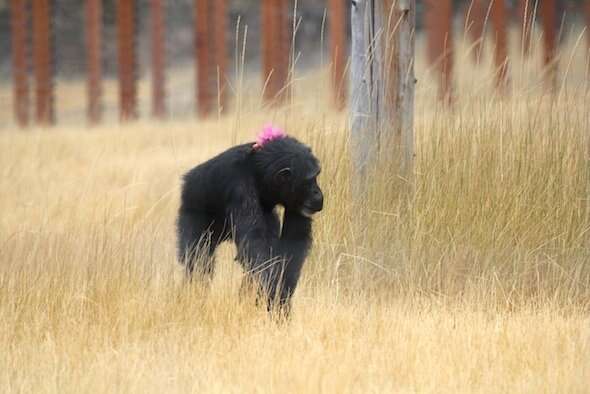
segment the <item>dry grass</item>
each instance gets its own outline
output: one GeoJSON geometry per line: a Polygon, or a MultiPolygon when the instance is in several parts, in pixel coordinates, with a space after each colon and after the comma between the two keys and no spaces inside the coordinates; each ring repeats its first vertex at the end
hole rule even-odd
{"type": "Polygon", "coordinates": [[[478,69],[461,60],[458,104],[451,114],[438,107],[425,77],[418,92],[415,194],[408,197],[397,192],[401,182],[394,172],[375,173],[368,199],[359,204],[350,199],[345,120],[326,108],[326,78],[308,78],[299,82],[296,99],[286,110],[261,111],[257,99],[243,101],[239,111],[210,122],[181,121],[138,123],[120,127],[112,124],[86,131],[76,123],[48,130],[0,132],[0,386],[2,392],[463,392],[586,392],[590,378],[590,225],[589,98],[585,84],[585,52],[576,48],[572,40],[565,46],[562,69],[573,61],[558,98],[550,100],[539,85],[541,74],[532,62],[514,65],[512,98],[501,99],[492,95],[489,64],[478,69]],[[250,301],[236,296],[241,273],[232,260],[232,247],[221,249],[218,274],[210,289],[185,284],[174,260],[174,222],[181,173],[237,141],[246,140],[268,118],[282,124],[311,145],[324,162],[321,183],[326,193],[326,210],[316,218],[315,243],[295,299],[293,321],[278,326],[250,301]]]}

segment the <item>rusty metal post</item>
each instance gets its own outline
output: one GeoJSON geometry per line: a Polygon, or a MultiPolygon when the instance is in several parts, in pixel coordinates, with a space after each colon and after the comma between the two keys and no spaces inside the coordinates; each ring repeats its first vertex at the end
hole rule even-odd
{"type": "Polygon", "coordinates": [[[471,0],[467,5],[465,12],[465,28],[473,43],[473,51],[472,49],[473,59],[477,65],[480,63],[483,47],[483,43],[485,30],[486,10],[483,5],[481,0],[471,0]]]}
{"type": "Polygon", "coordinates": [[[218,115],[226,110],[227,105],[226,88],[227,50],[227,41],[226,37],[227,21],[227,0],[211,0],[214,8],[213,13],[214,27],[213,36],[213,48],[215,63],[212,78],[215,83],[214,87],[217,94],[217,103],[218,115]]]}
{"type": "Polygon", "coordinates": [[[345,73],[346,57],[346,36],[345,19],[346,15],[344,6],[345,4],[343,0],[330,0],[329,5],[329,28],[330,38],[331,70],[331,76],[334,102],[337,109],[341,110],[345,107],[346,97],[345,73]]]}
{"type": "Polygon", "coordinates": [[[290,13],[290,0],[278,0],[278,5],[276,10],[277,16],[278,26],[276,26],[278,36],[281,37],[279,47],[275,53],[276,58],[275,62],[280,71],[278,74],[277,85],[278,102],[285,102],[291,95],[291,87],[290,83],[292,68],[291,55],[292,26],[293,20],[289,17],[290,13]]]}
{"type": "Polygon", "coordinates": [[[165,84],[165,12],[164,5],[161,0],[150,0],[151,22],[151,45],[152,75],[152,116],[156,118],[163,118],[166,116],[165,97],[166,99],[165,84]]]}
{"type": "Polygon", "coordinates": [[[496,68],[496,86],[502,91],[506,90],[508,82],[508,65],[507,42],[506,17],[507,17],[506,6],[504,0],[491,0],[490,16],[491,18],[494,34],[495,41],[494,52],[494,57],[496,68]]]}
{"type": "Polygon", "coordinates": [[[280,93],[282,85],[283,73],[282,62],[283,60],[281,56],[283,52],[284,38],[282,32],[282,6],[283,0],[274,0],[272,3],[271,13],[272,11],[272,30],[271,43],[273,56],[272,61],[273,72],[272,85],[273,97],[275,104],[282,100],[280,93]]]}
{"type": "Polygon", "coordinates": [[[209,46],[211,41],[209,35],[210,0],[195,0],[194,12],[195,26],[195,35],[196,77],[196,110],[200,117],[205,117],[209,115],[212,108],[211,103],[210,82],[210,51],[209,46]]]}
{"type": "Polygon", "coordinates": [[[15,120],[20,127],[24,127],[28,125],[29,111],[29,95],[28,74],[27,51],[27,15],[26,2],[23,0],[11,0],[10,6],[11,16],[12,71],[13,79],[13,107],[15,120]]]}
{"type": "Polygon", "coordinates": [[[531,35],[533,24],[534,9],[537,3],[537,0],[518,0],[516,14],[518,19],[517,22],[521,31],[521,43],[522,51],[524,56],[528,56],[530,51],[531,41],[531,35]]]}
{"type": "Polygon", "coordinates": [[[35,79],[35,118],[38,123],[44,125],[49,125],[53,124],[55,119],[53,101],[53,70],[52,27],[51,0],[34,0],[32,4],[33,50],[33,63],[35,79]]]}
{"type": "Polygon", "coordinates": [[[102,113],[101,102],[102,90],[101,83],[102,73],[101,56],[102,48],[101,44],[102,18],[102,0],[86,0],[86,37],[87,59],[87,95],[88,103],[87,116],[90,124],[96,124],[100,122],[102,113]]]}
{"type": "Polygon", "coordinates": [[[287,0],[263,0],[261,12],[262,14],[262,32],[263,77],[265,85],[264,96],[265,101],[277,104],[284,101],[289,93],[288,81],[289,73],[289,53],[291,36],[288,16],[289,10],[287,0]]]}
{"type": "Polygon", "coordinates": [[[263,97],[266,101],[270,101],[274,95],[272,91],[273,69],[273,47],[272,43],[273,35],[272,23],[273,25],[272,4],[273,0],[262,0],[261,5],[261,35],[262,33],[261,42],[262,45],[261,50],[262,65],[263,79],[263,97]]]}
{"type": "Polygon", "coordinates": [[[543,29],[543,58],[545,70],[545,74],[546,88],[551,89],[549,90],[555,89],[557,82],[557,70],[556,47],[557,15],[557,4],[555,0],[544,0],[540,2],[539,10],[543,29]]]}
{"type": "Polygon", "coordinates": [[[439,81],[439,96],[445,103],[450,104],[452,101],[452,85],[453,55],[452,48],[453,44],[452,29],[452,0],[426,0],[425,19],[425,23],[427,32],[428,50],[428,59],[430,64],[436,68],[440,76],[439,81]]]}
{"type": "Polygon", "coordinates": [[[263,45],[264,81],[265,85],[264,98],[267,102],[272,102],[277,99],[281,76],[280,64],[278,64],[277,59],[280,63],[280,54],[282,39],[280,32],[280,21],[277,19],[281,16],[279,12],[281,0],[263,0],[262,7],[263,36],[262,41],[263,45]]]}
{"type": "Polygon", "coordinates": [[[121,121],[127,121],[137,118],[136,58],[135,54],[136,6],[135,0],[119,0],[117,3],[117,30],[118,52],[119,99],[120,103],[120,117],[121,121]]]}

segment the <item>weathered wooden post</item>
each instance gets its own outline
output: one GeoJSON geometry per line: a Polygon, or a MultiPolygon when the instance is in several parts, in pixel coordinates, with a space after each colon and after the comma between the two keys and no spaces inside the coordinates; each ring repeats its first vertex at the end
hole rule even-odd
{"type": "Polygon", "coordinates": [[[439,91],[439,96],[442,101],[447,104],[451,104],[452,100],[452,87],[453,55],[452,49],[453,43],[452,27],[453,13],[453,5],[451,0],[427,0],[425,3],[425,24],[427,37],[428,51],[428,60],[431,66],[435,66],[438,73],[439,91]]]}
{"type": "Polygon", "coordinates": [[[394,146],[395,151],[399,156],[399,166],[400,173],[408,182],[413,183],[414,158],[414,105],[416,80],[414,71],[415,51],[415,19],[416,5],[415,0],[388,0],[388,11],[385,15],[389,14],[387,27],[388,36],[393,38],[392,55],[386,54],[386,59],[389,59],[389,64],[386,64],[385,73],[392,76],[386,86],[387,90],[385,103],[388,126],[394,146]]]}
{"type": "Polygon", "coordinates": [[[50,0],[34,0],[32,4],[33,50],[33,63],[35,79],[35,91],[36,95],[35,104],[35,118],[38,123],[44,125],[49,125],[53,124],[55,119],[53,93],[53,53],[52,42],[53,38],[52,25],[52,13],[50,0]]]}
{"type": "Polygon", "coordinates": [[[25,1],[19,0],[12,0],[10,4],[11,18],[11,34],[12,56],[13,94],[13,105],[14,117],[17,123],[20,127],[24,127],[28,125],[29,113],[29,87],[28,80],[27,43],[27,9],[25,1]]]}
{"type": "Polygon", "coordinates": [[[166,61],[165,46],[165,7],[162,0],[150,0],[151,22],[151,45],[152,75],[152,116],[156,118],[164,118],[166,114],[165,100],[166,96],[165,87],[165,65],[166,61]]]}
{"type": "Polygon", "coordinates": [[[346,61],[346,45],[345,4],[343,0],[330,0],[329,5],[329,25],[330,39],[331,71],[331,77],[333,93],[333,98],[336,108],[340,110],[345,107],[346,97],[346,86],[344,82],[346,61]]]}
{"type": "Polygon", "coordinates": [[[135,0],[119,0],[117,3],[117,30],[118,52],[118,71],[119,85],[120,119],[124,121],[135,119],[137,117],[136,58],[135,50],[136,14],[135,16],[136,7],[135,0]]]}
{"type": "Polygon", "coordinates": [[[375,8],[379,6],[380,1],[370,0],[356,0],[352,2],[351,15],[351,29],[350,106],[351,141],[352,161],[355,172],[354,183],[354,193],[363,193],[366,187],[368,173],[371,163],[375,161],[380,131],[378,115],[379,97],[382,93],[379,62],[382,55],[378,54],[380,41],[375,33],[381,28],[380,18],[375,18],[375,8]]]}
{"type": "Polygon", "coordinates": [[[102,0],[87,0],[86,5],[86,46],[87,50],[86,54],[87,60],[87,117],[90,124],[96,124],[100,122],[102,113],[101,102],[102,91],[101,86],[102,71],[101,62],[101,42],[102,20],[102,0]]]}
{"type": "Polygon", "coordinates": [[[368,172],[375,163],[376,157],[385,149],[394,149],[395,159],[399,166],[399,174],[411,180],[413,169],[414,146],[413,139],[413,121],[414,87],[415,83],[414,68],[415,0],[382,1],[378,0],[358,0],[352,2],[351,15],[352,38],[351,59],[351,91],[350,104],[352,157],[355,168],[355,191],[361,194],[365,190],[368,172]]]}

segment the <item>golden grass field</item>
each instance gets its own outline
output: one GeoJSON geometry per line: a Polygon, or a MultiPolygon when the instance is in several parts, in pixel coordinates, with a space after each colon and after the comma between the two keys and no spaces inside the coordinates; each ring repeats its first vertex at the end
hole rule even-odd
{"type": "MultiPolygon", "coordinates": [[[[513,48],[510,97],[495,94],[489,61],[475,68],[464,48],[457,54],[457,101],[453,112],[441,108],[421,57],[417,65],[416,160],[414,195],[399,194],[400,177],[383,169],[373,177],[368,197],[358,204],[351,196],[345,116],[330,110],[326,73],[303,75],[296,82],[294,99],[285,109],[262,109],[257,94],[239,96],[233,110],[219,119],[200,121],[179,117],[163,123],[145,120],[120,126],[109,118],[102,127],[88,128],[69,113],[83,118],[84,86],[81,82],[57,84],[62,123],[50,129],[17,130],[10,122],[10,85],[1,86],[2,112],[0,138],[0,391],[5,393],[322,392],[531,392],[590,392],[590,101],[586,45],[571,34],[561,50],[559,87],[553,97],[544,91],[538,51],[525,63],[513,48]],[[233,261],[233,246],[222,247],[216,278],[209,289],[196,282],[187,285],[175,260],[174,220],[178,206],[180,176],[188,169],[237,142],[251,140],[262,124],[272,120],[311,145],[324,164],[320,182],[326,197],[326,209],[315,218],[315,243],[294,300],[292,320],[278,325],[250,299],[237,298],[242,272],[233,261]]],[[[169,81],[171,97],[188,88],[180,72],[169,81]]],[[[107,85],[106,98],[113,98],[112,84],[107,85]]]]}

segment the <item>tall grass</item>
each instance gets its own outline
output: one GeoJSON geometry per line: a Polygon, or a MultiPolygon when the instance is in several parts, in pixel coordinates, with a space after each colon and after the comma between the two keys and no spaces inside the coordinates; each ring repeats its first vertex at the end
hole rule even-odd
{"type": "MultiPolygon", "coordinates": [[[[330,392],[585,391],[590,377],[589,338],[590,234],[589,98],[585,78],[586,59],[569,39],[562,62],[574,59],[559,96],[547,95],[541,87],[542,74],[534,60],[512,64],[512,91],[509,97],[500,97],[492,90],[493,72],[489,63],[474,68],[460,50],[457,104],[452,111],[439,107],[425,65],[418,63],[419,86],[416,119],[416,168],[413,180],[401,179],[388,159],[372,176],[366,197],[352,196],[346,118],[329,108],[327,74],[305,75],[294,83],[295,97],[285,109],[260,109],[258,97],[241,96],[239,113],[209,121],[139,122],[122,126],[111,124],[89,130],[75,122],[48,130],[0,131],[0,386],[3,392],[280,392],[325,391],[330,392]],[[178,205],[179,179],[184,171],[238,141],[247,141],[268,120],[275,121],[313,147],[323,166],[320,182],[326,196],[326,209],[315,218],[315,242],[295,298],[293,320],[277,326],[251,299],[238,298],[242,272],[233,261],[234,249],[227,245],[220,250],[216,278],[209,288],[185,282],[175,259],[174,221],[178,205]]],[[[67,87],[83,94],[83,85],[67,87]]]]}
{"type": "MultiPolygon", "coordinates": [[[[383,285],[392,291],[428,293],[449,296],[464,296],[466,291],[478,293],[479,297],[500,297],[497,301],[512,304],[540,297],[579,303],[588,307],[590,276],[588,240],[590,228],[590,179],[588,127],[584,125],[587,113],[581,104],[545,102],[540,99],[535,103],[517,101],[488,103],[489,109],[470,105],[451,114],[421,118],[417,126],[417,153],[415,178],[409,181],[400,177],[396,169],[382,164],[377,171],[367,197],[356,204],[348,189],[350,164],[345,160],[326,172],[329,211],[319,219],[323,226],[318,237],[318,244],[330,244],[329,252],[320,248],[314,249],[323,256],[317,259],[320,271],[337,277],[341,270],[363,277],[358,281],[364,289],[368,283],[383,285]],[[399,193],[407,182],[413,183],[414,193],[410,196],[399,193]],[[541,112],[537,117],[520,107],[530,106],[541,112]],[[331,266],[321,263],[325,258],[345,264],[331,266]]],[[[332,138],[318,133],[318,147],[332,147],[327,153],[320,149],[325,164],[335,158],[348,157],[343,144],[330,142],[332,138]]]]}

